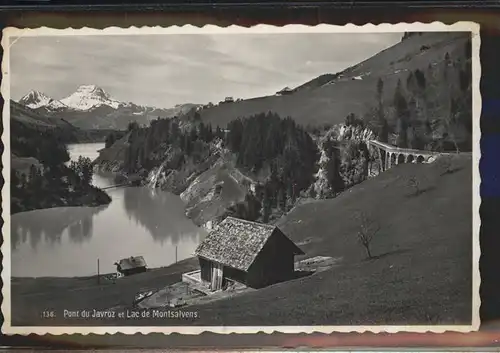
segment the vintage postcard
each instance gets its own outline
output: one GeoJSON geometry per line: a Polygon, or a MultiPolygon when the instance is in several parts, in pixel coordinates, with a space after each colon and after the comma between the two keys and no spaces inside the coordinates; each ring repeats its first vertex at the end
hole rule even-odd
{"type": "Polygon", "coordinates": [[[3,112],[3,235],[3,332],[25,334],[174,332],[186,334],[280,332],[468,332],[479,328],[479,134],[480,96],[479,25],[463,22],[449,25],[435,23],[329,26],[198,27],[78,29],[7,29],[3,31],[2,94],[5,101],[3,112]]]}

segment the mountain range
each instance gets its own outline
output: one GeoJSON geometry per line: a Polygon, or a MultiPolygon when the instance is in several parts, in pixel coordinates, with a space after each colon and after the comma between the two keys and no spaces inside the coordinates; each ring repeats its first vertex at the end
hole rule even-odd
{"type": "Polygon", "coordinates": [[[149,124],[150,121],[159,117],[170,117],[182,115],[199,106],[200,105],[190,103],[184,104],[179,104],[171,108],[167,109],[153,107],[140,105],[129,102],[122,102],[113,98],[101,88],[95,85],[80,85],[75,92],[59,100],[50,97],[42,92],[32,90],[18,101],[20,104],[42,115],[49,117],[62,119],[77,127],[84,129],[117,129],[121,130],[125,129],[130,122],[136,122],[140,124],[149,124]]]}

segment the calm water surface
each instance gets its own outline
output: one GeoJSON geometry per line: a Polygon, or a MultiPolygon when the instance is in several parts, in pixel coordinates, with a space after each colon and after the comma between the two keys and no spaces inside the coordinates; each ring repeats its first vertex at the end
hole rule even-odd
{"type": "MultiPolygon", "coordinates": [[[[62,276],[82,276],[95,274],[97,270],[97,262],[99,258],[101,274],[115,271],[114,262],[122,258],[139,255],[143,255],[149,267],[165,266],[174,263],[176,259],[180,260],[191,256],[198,244],[206,234],[204,230],[194,225],[184,214],[184,204],[179,197],[170,193],[143,187],[125,187],[106,190],[113,200],[109,205],[97,207],[65,207],[23,212],[12,216],[12,276],[21,277],[62,276]]],[[[93,159],[97,157],[99,148],[104,148],[104,144],[79,144],[69,146],[70,158],[75,161],[80,155],[93,159]]],[[[112,176],[94,175],[93,184],[102,187],[114,184],[112,176]]]]}

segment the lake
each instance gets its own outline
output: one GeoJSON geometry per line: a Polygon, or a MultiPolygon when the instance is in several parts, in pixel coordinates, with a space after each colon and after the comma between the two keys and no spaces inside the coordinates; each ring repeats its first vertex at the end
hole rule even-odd
{"type": "MultiPolygon", "coordinates": [[[[97,274],[97,262],[99,258],[101,274],[116,271],[114,262],[126,257],[142,255],[150,268],[166,266],[192,256],[196,247],[206,234],[204,229],[196,226],[185,215],[184,205],[179,196],[166,192],[145,187],[121,187],[106,190],[113,200],[109,205],[94,207],[64,207],[30,211],[16,214],[11,217],[12,229],[11,239],[12,277],[66,276],[84,276],[97,274]]],[[[71,160],[76,160],[81,155],[95,160],[104,144],[103,143],[68,145],[71,160]]],[[[114,184],[112,175],[94,175],[93,184],[100,187],[114,184]]]]}

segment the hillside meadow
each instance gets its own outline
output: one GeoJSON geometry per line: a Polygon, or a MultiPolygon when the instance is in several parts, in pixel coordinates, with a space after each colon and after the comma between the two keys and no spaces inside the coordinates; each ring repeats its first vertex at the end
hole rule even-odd
{"type": "MultiPolygon", "coordinates": [[[[198,318],[186,320],[133,320],[134,325],[375,325],[466,325],[471,323],[472,305],[472,159],[470,154],[442,158],[430,165],[405,164],[397,166],[352,188],[334,199],[320,200],[299,205],[278,221],[278,227],[305,251],[305,257],[328,256],[339,259],[338,264],[331,269],[224,300],[188,307],[182,310],[198,311],[198,318]],[[352,214],[363,211],[381,226],[372,244],[373,259],[368,259],[356,236],[359,226],[352,214]],[[408,181],[417,177],[421,187],[418,195],[408,181]]],[[[92,308],[103,309],[119,305],[124,306],[131,305],[135,293],[141,289],[158,288],[180,280],[180,274],[198,267],[195,260],[187,260],[173,266],[140,274],[112,283],[97,285],[95,278],[65,278],[12,279],[13,315],[18,324],[45,323],[36,308],[49,307],[55,310],[92,308]]],[[[131,325],[127,320],[110,320],[97,322],[85,321],[84,325],[131,325]]],[[[74,321],[57,318],[49,321],[51,325],[82,325],[81,321],[74,321]]]]}

